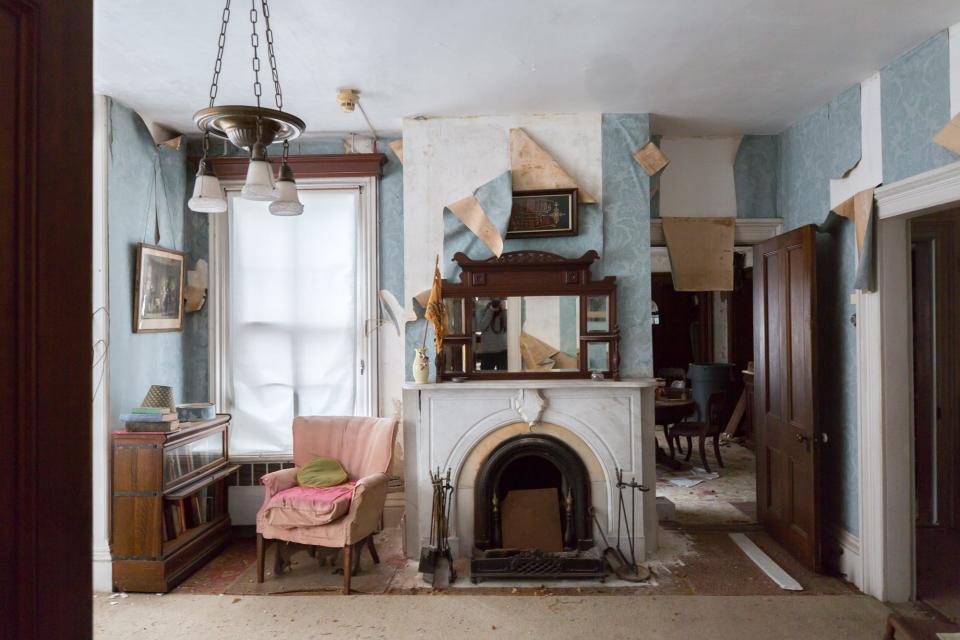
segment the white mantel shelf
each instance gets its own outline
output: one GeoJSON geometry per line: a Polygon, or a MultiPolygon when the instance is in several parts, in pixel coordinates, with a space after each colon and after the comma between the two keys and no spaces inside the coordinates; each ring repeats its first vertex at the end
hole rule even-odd
{"type": "Polygon", "coordinates": [[[404,383],[403,390],[435,391],[446,391],[492,389],[552,389],[567,388],[590,389],[627,388],[643,388],[656,386],[656,380],[652,378],[632,378],[628,379],[595,381],[588,379],[532,379],[510,380],[469,380],[461,383],[449,382],[420,384],[409,382],[404,383]]]}

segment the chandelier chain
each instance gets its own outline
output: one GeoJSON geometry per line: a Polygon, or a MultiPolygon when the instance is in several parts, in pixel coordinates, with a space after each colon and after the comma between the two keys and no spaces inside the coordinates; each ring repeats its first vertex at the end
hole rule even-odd
{"type": "Polygon", "coordinates": [[[283,108],[283,97],[278,72],[274,46],[274,40],[270,20],[270,14],[268,0],[262,0],[262,11],[264,19],[265,35],[267,43],[269,60],[274,86],[276,107],[280,112],[283,108]]]}
{"type": "Polygon", "coordinates": [[[213,108],[218,91],[218,86],[219,76],[221,71],[223,55],[225,46],[227,26],[230,18],[230,6],[231,0],[226,0],[225,6],[222,13],[222,19],[221,28],[218,40],[218,50],[213,73],[209,95],[209,106],[213,108]]]}
{"type": "Polygon", "coordinates": [[[261,108],[261,99],[262,87],[259,79],[260,65],[260,59],[258,53],[259,37],[257,31],[258,13],[256,9],[256,0],[251,0],[250,20],[251,26],[251,44],[253,52],[252,63],[252,67],[254,74],[254,82],[253,87],[256,100],[257,108],[261,108]]]}

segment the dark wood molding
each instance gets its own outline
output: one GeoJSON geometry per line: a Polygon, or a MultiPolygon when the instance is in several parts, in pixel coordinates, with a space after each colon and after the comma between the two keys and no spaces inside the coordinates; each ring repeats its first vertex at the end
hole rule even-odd
{"type": "Polygon", "coordinates": [[[446,371],[445,353],[436,354],[437,381],[461,376],[477,379],[540,379],[589,378],[591,373],[587,365],[587,344],[597,342],[609,344],[609,366],[603,375],[615,379],[619,379],[619,330],[617,322],[617,289],[615,275],[593,281],[590,267],[600,256],[591,249],[578,258],[569,258],[543,251],[528,250],[504,253],[500,256],[482,260],[475,260],[458,251],[453,258],[461,269],[459,282],[443,280],[441,287],[445,302],[458,301],[463,305],[463,333],[446,335],[444,344],[457,345],[465,347],[467,371],[446,371]],[[475,371],[468,365],[474,361],[474,314],[469,305],[475,297],[509,298],[513,296],[579,296],[579,370],[551,371],[475,371]],[[587,299],[592,296],[606,296],[608,300],[608,329],[604,331],[587,331],[587,299]]]}
{"type": "MultiPolygon", "coordinates": [[[[369,153],[367,154],[343,154],[290,156],[287,161],[297,178],[382,177],[382,166],[386,161],[386,155],[381,153],[369,153]]],[[[245,179],[249,159],[245,156],[222,156],[208,159],[219,179],[224,180],[245,179]]],[[[279,168],[280,157],[268,157],[275,170],[279,168]]]]}
{"type": "Polygon", "coordinates": [[[4,411],[0,432],[6,456],[0,477],[4,490],[0,499],[0,561],[5,569],[0,574],[1,638],[89,638],[92,634],[92,547],[91,396],[92,190],[93,186],[91,146],[93,121],[92,68],[92,1],[61,2],[49,0],[0,0],[0,58],[5,61],[0,75],[0,121],[11,136],[0,163],[0,319],[0,404],[4,411]],[[57,482],[50,482],[50,470],[56,470],[57,482]]]}

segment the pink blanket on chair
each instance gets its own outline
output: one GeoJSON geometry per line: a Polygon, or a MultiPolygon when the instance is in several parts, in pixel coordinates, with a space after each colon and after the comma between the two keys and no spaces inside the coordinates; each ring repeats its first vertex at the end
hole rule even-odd
{"type": "Polygon", "coordinates": [[[294,527],[323,525],[344,516],[349,510],[356,482],[349,481],[346,483],[330,487],[311,487],[297,486],[279,492],[271,498],[259,517],[268,524],[280,527],[294,527]]]}

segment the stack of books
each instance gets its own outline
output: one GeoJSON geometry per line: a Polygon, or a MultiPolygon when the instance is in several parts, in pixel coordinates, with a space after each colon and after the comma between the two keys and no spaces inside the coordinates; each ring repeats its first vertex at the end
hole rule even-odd
{"type": "Polygon", "coordinates": [[[177,412],[170,407],[137,407],[132,409],[131,413],[122,415],[121,419],[125,424],[125,430],[133,432],[169,432],[178,430],[180,425],[177,412]]]}

